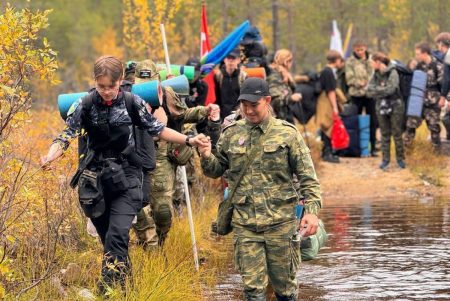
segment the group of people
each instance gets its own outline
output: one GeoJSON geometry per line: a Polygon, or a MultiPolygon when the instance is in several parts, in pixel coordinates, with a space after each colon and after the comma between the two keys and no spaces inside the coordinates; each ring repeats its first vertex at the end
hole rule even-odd
{"type": "MultiPolygon", "coordinates": [[[[353,44],[353,54],[345,61],[339,52],[331,50],[327,55],[327,66],[321,71],[319,79],[321,87],[323,91],[318,98],[315,114],[317,124],[320,128],[322,134],[323,148],[322,158],[326,161],[335,163],[339,162],[339,158],[333,154],[330,141],[333,119],[333,115],[339,115],[344,109],[342,105],[346,102],[356,107],[357,114],[364,112],[370,116],[370,147],[372,156],[377,156],[376,130],[379,126],[381,134],[381,141],[382,161],[379,167],[384,170],[389,166],[390,160],[391,139],[393,138],[395,146],[397,163],[400,168],[405,168],[405,147],[411,147],[417,129],[425,119],[430,134],[433,147],[438,154],[441,144],[441,111],[445,106],[449,92],[450,78],[450,65],[445,60],[450,44],[450,33],[443,32],[436,37],[437,51],[433,51],[428,43],[422,42],[415,45],[415,58],[408,63],[407,72],[411,73],[415,70],[422,70],[427,76],[423,105],[422,116],[407,116],[406,113],[409,91],[402,91],[401,75],[398,69],[399,63],[390,59],[385,53],[379,52],[370,54],[366,43],[358,41],[353,44]]],[[[450,139],[450,133],[447,131],[447,139],[450,139]]]]}
{"type": "MultiPolygon", "coordinates": [[[[214,178],[222,177],[232,191],[235,266],[242,275],[246,300],[265,300],[266,285],[270,282],[278,300],[296,300],[297,284],[295,276],[300,264],[299,230],[304,237],[316,233],[319,222],[317,215],[321,207],[320,188],[308,148],[295,125],[296,111],[307,95],[296,91],[296,82],[291,72],[293,56],[289,49],[278,50],[270,60],[258,32],[252,29],[239,48],[231,51],[214,74],[216,103],[204,106],[209,87],[202,78],[202,70],[198,60],[190,59],[188,63],[197,67],[196,77],[191,83],[190,95],[183,99],[169,87],[164,87],[160,107],[151,107],[138,96],[130,92],[133,84],[151,80],[159,80],[159,70],[152,60],[124,63],[112,56],[101,56],[94,64],[95,87],[87,95],[74,103],[68,113],[65,129],[53,142],[47,154],[40,159],[44,169],[62,155],[74,138],[79,137],[80,153],[80,166],[77,179],[81,207],[96,228],[104,248],[104,254],[99,285],[102,294],[107,287],[124,283],[131,270],[128,248],[131,227],[136,231],[139,242],[147,250],[162,248],[170,229],[174,212],[173,201],[177,178],[177,166],[184,165],[195,156],[192,147],[197,147],[204,175],[214,178]],[[249,77],[240,66],[265,68],[267,79],[249,77]],[[301,203],[305,212],[300,220],[293,209],[301,203]],[[185,135],[186,124],[192,124],[193,135],[185,135]]],[[[371,134],[372,154],[376,155],[376,125],[381,128],[383,160],[380,168],[386,168],[390,160],[390,139],[394,136],[398,166],[405,168],[402,132],[405,105],[398,94],[398,75],[390,59],[383,53],[368,54],[366,43],[354,43],[354,55],[345,62],[340,52],[328,51],[326,59],[328,63],[317,78],[318,87],[313,92],[319,95],[314,113],[323,143],[322,158],[330,162],[339,162],[332,149],[330,138],[334,119],[342,112],[342,105],[349,98],[358,108],[360,114],[364,109],[371,117],[371,134]]],[[[416,46],[417,67],[429,74],[424,114],[432,135],[433,145],[439,146],[439,131],[435,126],[448,91],[448,66],[430,56],[430,48],[423,43],[416,46]]],[[[444,33],[437,37],[438,49],[445,54],[450,44],[450,34],[444,33]]],[[[407,119],[406,133],[410,140],[421,120],[407,119]]]]}

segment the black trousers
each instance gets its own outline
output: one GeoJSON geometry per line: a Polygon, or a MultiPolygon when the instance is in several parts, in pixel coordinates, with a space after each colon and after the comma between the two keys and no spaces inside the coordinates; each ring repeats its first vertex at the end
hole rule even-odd
{"type": "Polygon", "coordinates": [[[322,152],[322,157],[333,154],[332,153],[332,146],[330,137],[328,137],[322,130],[321,132],[321,139],[323,143],[322,152]]]}
{"type": "Polygon", "coordinates": [[[358,107],[358,114],[362,114],[363,110],[364,109],[365,109],[365,113],[370,116],[370,139],[371,147],[372,151],[375,147],[376,143],[376,130],[378,127],[378,123],[375,106],[376,103],[374,99],[372,99],[365,97],[356,97],[352,96],[351,99],[354,104],[358,107]]]}
{"type": "Polygon", "coordinates": [[[124,284],[125,276],[130,273],[131,265],[128,254],[129,232],[134,218],[142,207],[142,169],[131,166],[124,166],[124,170],[129,184],[129,188],[121,193],[112,194],[104,190],[104,195],[106,208],[104,213],[97,218],[93,218],[92,221],[99,235],[104,248],[104,257],[102,267],[102,275],[103,281],[107,284],[118,281],[124,284]]]}

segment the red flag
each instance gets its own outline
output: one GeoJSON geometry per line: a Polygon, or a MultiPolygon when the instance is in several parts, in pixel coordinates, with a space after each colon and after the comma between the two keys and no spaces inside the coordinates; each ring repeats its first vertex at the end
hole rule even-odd
{"type": "MultiPolygon", "coordinates": [[[[206,6],[205,2],[202,3],[201,26],[201,38],[200,57],[202,57],[211,51],[211,48],[209,40],[209,35],[207,23],[206,6]]],[[[206,100],[205,105],[216,102],[215,88],[214,77],[214,72],[209,73],[204,79],[208,86],[208,92],[206,100]]]]}

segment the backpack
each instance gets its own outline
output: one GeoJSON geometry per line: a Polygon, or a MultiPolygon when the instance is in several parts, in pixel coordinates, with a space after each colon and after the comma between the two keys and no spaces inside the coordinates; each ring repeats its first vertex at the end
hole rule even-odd
{"type": "Polygon", "coordinates": [[[405,65],[399,61],[393,61],[396,70],[399,76],[399,90],[400,96],[404,102],[405,103],[407,102],[410,95],[411,85],[413,74],[413,72],[405,65]]]}
{"type": "MultiPolygon", "coordinates": [[[[140,124],[140,119],[139,114],[134,104],[134,98],[132,93],[124,91],[125,104],[128,113],[133,123],[133,134],[135,141],[135,147],[136,153],[142,158],[142,168],[144,172],[153,171],[156,167],[156,157],[153,137],[149,135],[147,131],[136,126],[140,124]]],[[[78,153],[80,160],[87,152],[87,137],[85,135],[78,138],[78,153]]],[[[93,105],[94,94],[91,89],[91,93],[82,99],[83,108],[87,111],[90,111],[93,105]]]]}

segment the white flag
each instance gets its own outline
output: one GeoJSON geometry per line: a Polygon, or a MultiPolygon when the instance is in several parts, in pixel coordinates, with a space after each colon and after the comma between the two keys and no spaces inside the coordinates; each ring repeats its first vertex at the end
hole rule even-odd
{"type": "Polygon", "coordinates": [[[342,43],[341,35],[337,25],[337,21],[335,20],[333,20],[332,25],[332,33],[330,43],[330,50],[335,50],[343,54],[342,43]]]}

